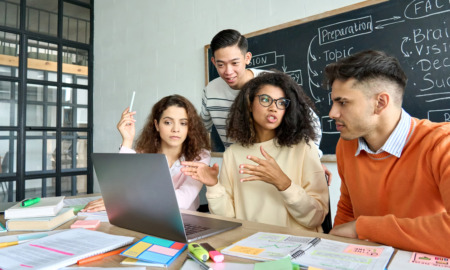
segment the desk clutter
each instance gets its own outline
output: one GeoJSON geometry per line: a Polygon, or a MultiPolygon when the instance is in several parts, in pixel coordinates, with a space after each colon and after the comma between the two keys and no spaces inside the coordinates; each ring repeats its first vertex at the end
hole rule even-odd
{"type": "Polygon", "coordinates": [[[135,264],[139,264],[138,260],[141,261],[153,264],[152,266],[168,267],[186,248],[187,244],[159,238],[150,236],[146,236],[121,253],[121,255],[132,258],[132,259],[136,259],[135,264]]]}
{"type": "Polygon", "coordinates": [[[59,197],[49,197],[36,200],[37,198],[31,199],[34,203],[29,205],[25,203],[30,200],[26,200],[19,202],[15,205],[5,210],[4,215],[5,219],[30,218],[36,217],[51,216],[56,216],[60,211],[63,207],[64,196],[59,197]]]}
{"type": "Polygon", "coordinates": [[[5,210],[6,228],[9,231],[47,231],[52,230],[61,225],[75,218],[75,216],[72,208],[63,208],[63,204],[64,196],[60,197],[35,198],[24,200],[5,210]]]}
{"type": "MultiPolygon", "coordinates": [[[[181,257],[182,263],[176,264],[184,270],[202,269],[200,270],[227,270],[304,269],[315,270],[340,269],[435,269],[450,268],[450,259],[421,253],[398,250],[393,258],[394,248],[389,246],[352,244],[316,237],[307,237],[285,234],[262,232],[257,232],[226,247],[216,250],[213,242],[193,243],[188,244],[151,236],[147,236],[137,240],[133,237],[110,234],[94,230],[99,229],[100,219],[87,220],[90,216],[77,215],[87,219],[74,221],[68,230],[52,230],[60,225],[77,217],[74,213],[74,203],[81,209],[89,199],[64,202],[64,208],[61,203],[63,197],[57,198],[44,198],[30,202],[28,206],[21,206],[22,201],[11,207],[6,224],[8,231],[19,230],[37,230],[41,232],[30,232],[21,234],[0,236],[0,270],[17,269],[55,269],[75,264],[83,265],[112,256],[122,256],[120,260],[114,259],[116,264],[126,266],[130,269],[144,269],[148,267],[173,268],[174,261],[181,257]],[[250,259],[244,263],[234,262],[232,257],[250,259]],[[27,211],[33,208],[40,208],[36,217],[36,211],[27,211]],[[38,216],[51,214],[56,213],[52,216],[38,216]],[[25,225],[19,225],[23,221],[25,225]]],[[[0,225],[0,232],[6,232],[6,228],[2,230],[0,225]]],[[[93,266],[85,269],[95,269],[93,266]]]]}
{"type": "Polygon", "coordinates": [[[0,249],[0,269],[6,270],[27,269],[56,269],[77,263],[79,260],[116,249],[126,245],[130,244],[134,241],[133,237],[113,235],[101,232],[82,229],[69,229],[41,238],[32,240],[25,243],[0,249]]]}
{"type": "Polygon", "coordinates": [[[274,261],[289,257],[294,264],[304,267],[316,267],[320,269],[385,269],[390,259],[394,252],[394,248],[387,246],[373,246],[357,245],[325,239],[310,237],[305,237],[283,234],[258,232],[229,246],[222,250],[223,254],[260,261],[274,261]]]}

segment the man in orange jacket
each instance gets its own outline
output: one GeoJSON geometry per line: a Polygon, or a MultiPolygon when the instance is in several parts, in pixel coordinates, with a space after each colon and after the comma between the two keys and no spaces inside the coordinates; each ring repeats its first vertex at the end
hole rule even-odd
{"type": "Polygon", "coordinates": [[[350,56],[327,66],[325,70],[326,82],[332,88],[331,95],[333,102],[329,115],[334,120],[341,137],[337,145],[336,152],[338,170],[342,181],[340,198],[334,227],[330,233],[336,235],[369,240],[402,249],[416,251],[450,257],[448,242],[450,238],[450,167],[450,123],[436,123],[412,117],[401,107],[407,79],[397,59],[378,51],[365,51],[350,56]]]}

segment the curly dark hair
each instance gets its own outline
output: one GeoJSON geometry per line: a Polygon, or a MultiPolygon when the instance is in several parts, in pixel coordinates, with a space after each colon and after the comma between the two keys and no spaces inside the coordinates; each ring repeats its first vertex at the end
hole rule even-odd
{"type": "Polygon", "coordinates": [[[310,139],[314,140],[317,136],[315,132],[313,118],[310,109],[315,109],[314,105],[310,99],[304,92],[302,88],[289,76],[276,70],[275,72],[264,72],[259,75],[245,84],[233,103],[227,121],[227,137],[244,146],[248,146],[256,143],[256,133],[251,110],[252,102],[257,102],[255,98],[261,88],[266,85],[270,85],[278,87],[284,92],[286,98],[290,100],[290,104],[286,109],[284,116],[281,123],[276,129],[276,140],[279,146],[291,146],[297,144],[304,138],[307,143],[310,139]]]}
{"type": "Polygon", "coordinates": [[[143,153],[157,153],[161,147],[161,137],[154,124],[155,120],[159,123],[163,113],[168,107],[173,106],[183,108],[186,110],[188,117],[188,131],[186,139],[183,143],[181,155],[184,155],[186,160],[199,160],[202,149],[210,150],[209,137],[201,119],[193,105],[185,98],[179,95],[171,95],[163,98],[154,105],[145,125],[136,141],[136,151],[143,153]]]}

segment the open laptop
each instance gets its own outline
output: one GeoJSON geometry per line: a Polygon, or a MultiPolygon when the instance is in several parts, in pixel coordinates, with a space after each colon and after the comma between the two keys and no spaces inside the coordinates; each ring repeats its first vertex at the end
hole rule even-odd
{"type": "Polygon", "coordinates": [[[162,154],[130,154],[108,153],[92,153],[92,159],[110,223],[117,226],[159,237],[185,243],[200,239],[241,226],[241,223],[180,213],[166,157],[162,154]],[[191,229],[201,229],[196,232],[190,232],[191,229]]]}

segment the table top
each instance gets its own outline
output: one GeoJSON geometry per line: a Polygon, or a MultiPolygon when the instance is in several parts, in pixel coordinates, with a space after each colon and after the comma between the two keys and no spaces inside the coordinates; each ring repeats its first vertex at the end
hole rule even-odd
{"type": "MultiPolygon", "coordinates": [[[[237,241],[260,231],[267,232],[288,234],[300,236],[313,237],[318,237],[350,243],[369,245],[375,245],[377,244],[355,239],[344,238],[326,234],[309,232],[298,229],[277,226],[223,217],[215,215],[185,210],[181,212],[201,216],[206,216],[224,220],[238,221],[242,223],[241,227],[199,240],[198,242],[207,242],[218,249],[226,247],[237,241]]],[[[118,227],[103,221],[97,231],[101,231],[109,234],[129,236],[135,237],[135,242],[147,235],[145,234],[118,227]]],[[[82,266],[84,267],[125,267],[119,263],[125,258],[119,255],[114,255],[82,266]]],[[[187,251],[184,251],[171,265],[169,269],[180,269],[185,261],[187,251]]],[[[255,263],[255,261],[225,255],[225,262],[255,263]]],[[[78,219],[84,219],[84,217],[79,217],[66,223],[56,229],[67,229],[78,219]]],[[[1,235],[11,235],[25,233],[27,232],[9,232],[1,235]]],[[[4,224],[5,221],[3,215],[0,215],[0,221],[4,224]]],[[[147,269],[162,269],[155,267],[147,267],[147,269]]]]}

